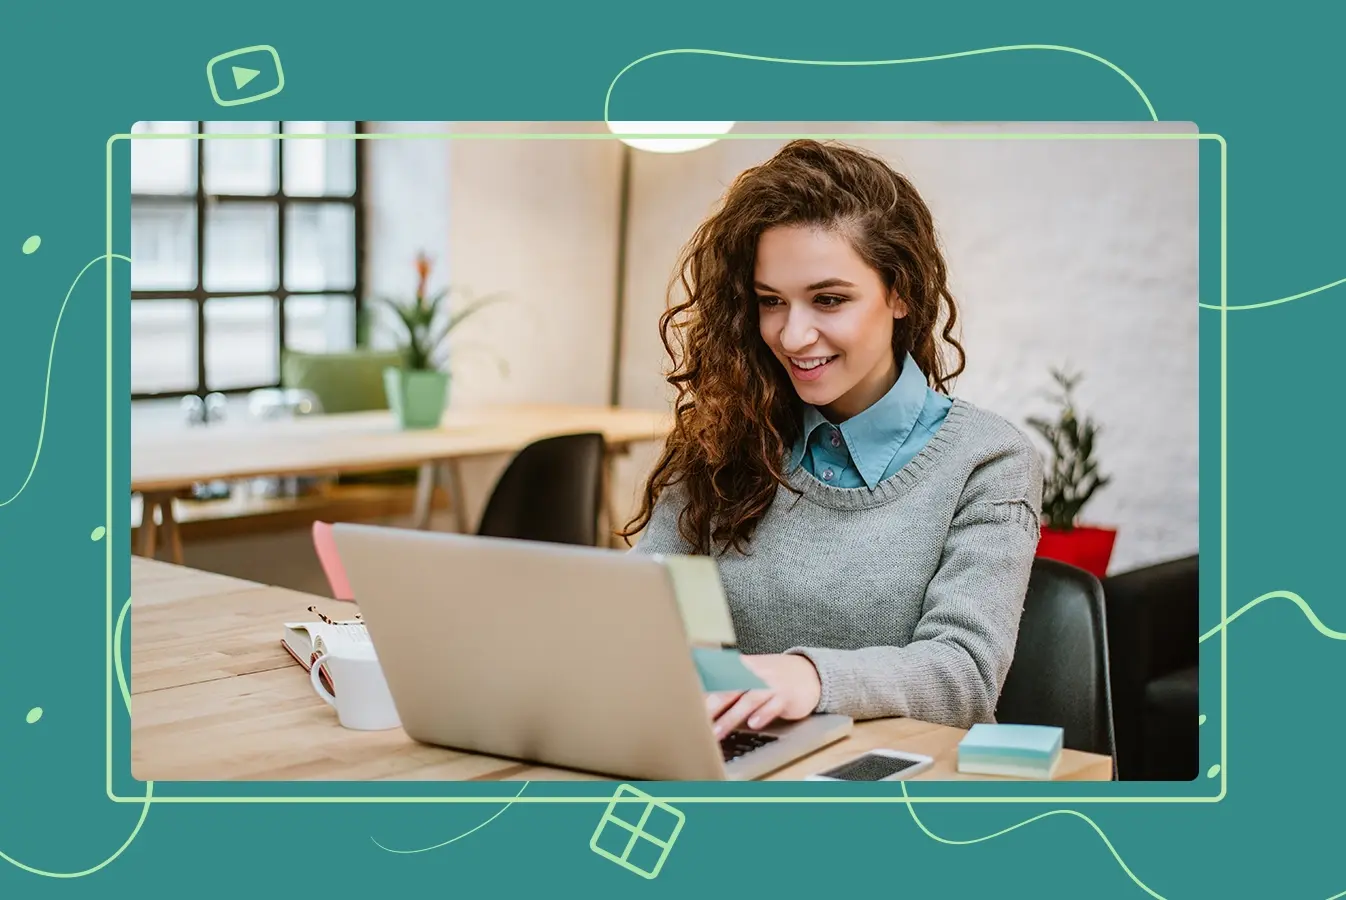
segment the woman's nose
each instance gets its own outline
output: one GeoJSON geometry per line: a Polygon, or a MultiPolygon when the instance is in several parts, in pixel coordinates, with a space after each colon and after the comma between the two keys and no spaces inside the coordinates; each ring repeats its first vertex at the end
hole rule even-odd
{"type": "Polygon", "coordinates": [[[780,336],[782,347],[787,353],[800,352],[816,342],[818,334],[808,313],[790,311],[787,315],[786,321],[780,336]]]}

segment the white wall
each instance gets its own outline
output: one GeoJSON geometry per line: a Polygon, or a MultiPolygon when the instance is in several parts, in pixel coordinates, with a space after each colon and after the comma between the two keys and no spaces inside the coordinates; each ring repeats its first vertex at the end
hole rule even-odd
{"type": "MultiPolygon", "coordinates": [[[[1068,363],[1086,375],[1078,393],[1081,404],[1105,428],[1098,451],[1101,465],[1115,479],[1086,509],[1086,520],[1119,527],[1113,571],[1197,550],[1197,145],[1194,140],[854,140],[882,154],[913,181],[934,212],[949,265],[969,363],[953,392],[1022,424],[1025,415],[1050,411],[1038,394],[1051,387],[1048,367],[1068,363]]],[[[667,361],[656,329],[677,252],[738,172],[769,157],[782,141],[732,140],[682,155],[637,153],[633,170],[631,243],[622,402],[634,406],[662,407],[673,394],[660,375],[667,361]]],[[[944,125],[923,123],[794,123],[742,123],[735,131],[770,133],[914,133],[1063,131],[1196,133],[1192,126],[1119,124],[944,125]]],[[[653,459],[644,453],[626,469],[629,480],[653,459]]]]}
{"type": "MultiPolygon", "coordinates": [[[[504,358],[509,374],[502,376],[491,356],[464,350],[455,369],[455,401],[465,405],[521,403],[606,404],[608,397],[616,267],[619,148],[615,141],[458,139],[449,146],[450,280],[479,294],[502,292],[507,298],[464,323],[460,344],[487,347],[504,358]]],[[[550,132],[601,133],[604,126],[591,123],[490,123],[452,123],[457,134],[541,134],[550,132]]]]}
{"type": "MultiPolygon", "coordinates": [[[[366,242],[365,275],[368,296],[407,296],[415,290],[417,275],[415,268],[416,254],[423,250],[444,267],[450,249],[450,174],[447,159],[448,140],[426,139],[407,140],[391,138],[365,141],[366,242]]],[[[365,129],[371,133],[448,134],[450,124],[442,122],[369,122],[365,129]]],[[[376,330],[375,346],[392,346],[389,335],[376,330]]]]}
{"type": "MultiPolygon", "coordinates": [[[[614,318],[619,149],[616,142],[461,138],[440,140],[381,140],[369,142],[369,278],[373,290],[405,293],[415,288],[414,255],[422,246],[438,259],[432,285],[450,287],[464,297],[503,294],[503,300],[468,318],[449,340],[453,353],[450,404],[463,408],[503,404],[607,404],[610,379],[610,349],[614,318]]],[[[375,131],[478,135],[607,132],[600,123],[400,122],[377,124],[375,131]]],[[[468,461],[462,466],[470,518],[474,522],[507,458],[468,461]]]]}

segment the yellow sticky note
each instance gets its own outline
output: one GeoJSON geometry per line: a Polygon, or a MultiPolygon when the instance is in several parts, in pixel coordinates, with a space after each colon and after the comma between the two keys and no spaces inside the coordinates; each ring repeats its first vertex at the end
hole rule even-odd
{"type": "Polygon", "coordinates": [[[736,639],[728,606],[717,566],[713,559],[703,556],[663,555],[659,558],[670,573],[676,597],[690,644],[717,647],[736,645],[736,639]]]}

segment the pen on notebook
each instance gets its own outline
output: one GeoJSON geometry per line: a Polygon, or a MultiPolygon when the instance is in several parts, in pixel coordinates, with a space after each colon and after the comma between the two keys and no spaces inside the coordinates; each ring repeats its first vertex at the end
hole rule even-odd
{"type": "MultiPolygon", "coordinates": [[[[339,623],[322,613],[316,606],[310,605],[306,610],[317,615],[322,622],[334,625],[339,623]]],[[[353,621],[362,621],[362,614],[356,614],[353,621]]]]}
{"type": "Polygon", "coordinates": [[[306,610],[318,616],[320,620],[327,624],[336,624],[333,620],[317,609],[316,606],[310,605],[306,610]]]}

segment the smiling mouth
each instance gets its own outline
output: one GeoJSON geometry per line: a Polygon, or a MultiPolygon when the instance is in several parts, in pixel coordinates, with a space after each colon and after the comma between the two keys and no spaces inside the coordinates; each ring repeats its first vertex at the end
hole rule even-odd
{"type": "Polygon", "coordinates": [[[803,380],[813,380],[821,376],[832,362],[837,359],[838,355],[802,359],[787,357],[792,377],[803,380]]]}

